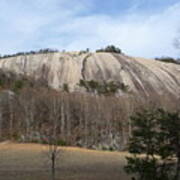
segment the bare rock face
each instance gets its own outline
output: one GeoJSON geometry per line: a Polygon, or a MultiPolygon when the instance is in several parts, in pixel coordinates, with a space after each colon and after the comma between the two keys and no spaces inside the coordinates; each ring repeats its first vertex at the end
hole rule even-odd
{"type": "MultiPolygon", "coordinates": [[[[3,59],[0,60],[0,69],[11,71],[15,73],[30,76],[36,79],[42,78],[47,80],[49,86],[58,90],[62,88],[64,84],[68,84],[70,91],[78,91],[82,90],[78,85],[81,79],[85,80],[106,81],[113,81],[122,83],[129,87],[129,92],[146,96],[150,96],[154,94],[162,96],[164,93],[180,98],[180,65],[176,65],[171,63],[165,63],[147,59],[139,58],[134,58],[126,56],[121,54],[109,53],[80,53],[76,52],[72,53],[68,53],[53,53],[30,55],[20,56],[3,59]]],[[[118,93],[121,95],[121,92],[118,93]]]]}

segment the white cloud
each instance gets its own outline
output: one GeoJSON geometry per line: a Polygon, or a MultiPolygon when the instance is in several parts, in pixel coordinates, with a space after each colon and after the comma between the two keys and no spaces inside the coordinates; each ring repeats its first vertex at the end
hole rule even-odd
{"type": "Polygon", "coordinates": [[[134,14],[129,14],[126,16],[113,18],[104,16],[94,16],[78,18],[74,20],[70,23],[64,25],[62,31],[71,32],[75,33],[77,38],[74,38],[74,41],[67,47],[70,49],[77,47],[85,47],[89,45],[92,48],[96,48],[100,45],[102,46],[106,44],[113,44],[117,45],[123,49],[126,53],[137,56],[153,57],[158,56],[177,56],[178,52],[173,46],[173,41],[177,34],[178,27],[180,26],[180,3],[175,5],[157,14],[151,15],[134,14]]]}
{"type": "Polygon", "coordinates": [[[81,14],[88,12],[92,4],[88,1],[82,0],[73,0],[69,1],[65,0],[39,0],[33,1],[27,0],[25,5],[23,0],[1,0],[0,7],[2,10],[0,13],[0,21],[1,25],[0,32],[0,51],[3,53],[10,53],[22,50],[29,50],[35,48],[56,47],[61,49],[74,50],[84,49],[88,47],[92,49],[100,48],[109,44],[114,44],[120,47],[125,53],[135,56],[155,57],[158,56],[178,56],[178,51],[173,46],[173,41],[177,34],[177,31],[180,25],[180,3],[167,8],[160,12],[153,14],[138,12],[137,9],[138,4],[134,4],[132,8],[127,11],[127,14],[116,16],[95,14],[83,15],[81,14]]]}

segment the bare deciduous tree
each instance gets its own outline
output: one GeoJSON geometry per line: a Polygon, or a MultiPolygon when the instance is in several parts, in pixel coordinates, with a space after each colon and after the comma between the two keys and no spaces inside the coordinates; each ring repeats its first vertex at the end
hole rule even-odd
{"type": "Polygon", "coordinates": [[[46,102],[48,107],[48,121],[49,119],[48,127],[44,129],[43,130],[43,136],[45,136],[45,141],[48,145],[48,152],[47,154],[49,159],[51,163],[51,168],[52,180],[55,180],[57,160],[61,152],[58,146],[61,144],[59,144],[60,134],[60,130],[59,125],[61,117],[61,100],[57,93],[55,93],[51,94],[46,98],[46,102]]]}
{"type": "Polygon", "coordinates": [[[47,133],[46,136],[46,142],[48,145],[48,150],[46,154],[51,165],[50,164],[51,174],[52,180],[55,180],[56,175],[56,171],[57,161],[59,157],[61,152],[58,145],[59,145],[58,142],[58,137],[56,133],[54,132],[52,135],[50,132],[49,136],[47,133]]]}

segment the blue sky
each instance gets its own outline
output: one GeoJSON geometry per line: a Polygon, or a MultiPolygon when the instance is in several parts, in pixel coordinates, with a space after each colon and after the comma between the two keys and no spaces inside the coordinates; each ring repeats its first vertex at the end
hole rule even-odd
{"type": "Polygon", "coordinates": [[[180,4],[179,0],[95,0],[12,0],[0,0],[0,54],[9,54],[21,51],[25,51],[34,50],[42,48],[56,48],[60,50],[79,50],[89,48],[92,50],[103,47],[109,44],[113,44],[120,47],[126,54],[134,56],[150,57],[169,56],[180,57],[180,50],[178,51],[173,45],[174,39],[180,35],[180,4]]]}

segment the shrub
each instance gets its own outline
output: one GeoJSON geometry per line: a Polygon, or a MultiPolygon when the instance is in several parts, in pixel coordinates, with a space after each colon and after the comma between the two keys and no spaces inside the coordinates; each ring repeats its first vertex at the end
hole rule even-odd
{"type": "Polygon", "coordinates": [[[67,83],[64,83],[63,86],[63,91],[67,92],[68,94],[69,90],[69,87],[67,83]]]}
{"type": "Polygon", "coordinates": [[[121,52],[122,54],[121,49],[118,48],[113,45],[108,45],[110,46],[105,47],[107,48],[96,50],[97,54],[99,52],[106,52],[113,53],[117,53],[121,54],[121,52]]]}
{"type": "Polygon", "coordinates": [[[160,61],[167,63],[169,63],[180,64],[180,61],[177,59],[176,59],[169,57],[162,57],[160,58],[155,58],[155,60],[160,61]]]}
{"type": "Polygon", "coordinates": [[[25,83],[23,80],[16,80],[14,83],[12,88],[15,92],[23,88],[25,83]]]}
{"type": "Polygon", "coordinates": [[[0,87],[3,87],[4,86],[4,82],[1,78],[0,80],[0,87]]]}
{"type": "Polygon", "coordinates": [[[88,91],[86,92],[97,93],[100,95],[102,94],[104,95],[108,95],[115,94],[119,91],[117,90],[122,90],[123,92],[127,92],[128,90],[128,86],[123,83],[117,82],[112,81],[108,82],[105,81],[101,83],[93,80],[88,81],[82,80],[80,80],[79,86],[82,87],[83,87],[88,91]]]}
{"type": "Polygon", "coordinates": [[[66,141],[65,141],[61,139],[57,141],[57,145],[60,146],[67,146],[67,145],[66,141]]]}

